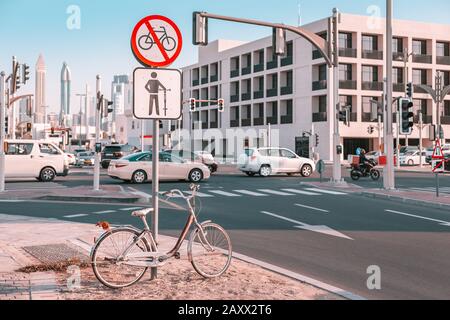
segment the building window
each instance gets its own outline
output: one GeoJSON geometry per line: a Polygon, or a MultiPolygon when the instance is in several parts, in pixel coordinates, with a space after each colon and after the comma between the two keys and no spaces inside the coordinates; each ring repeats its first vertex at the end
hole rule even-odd
{"type": "Polygon", "coordinates": [[[378,36],[364,35],[362,37],[362,42],[363,50],[366,51],[378,51],[378,36]]]}
{"type": "Polygon", "coordinates": [[[327,65],[325,64],[319,66],[319,81],[323,81],[327,80],[327,65]]]}
{"type": "Polygon", "coordinates": [[[392,71],[392,72],[394,83],[401,84],[403,83],[404,72],[404,68],[394,67],[392,71]]]}
{"type": "Polygon", "coordinates": [[[378,67],[376,66],[362,66],[362,77],[364,82],[378,82],[378,67]]]}
{"type": "Polygon", "coordinates": [[[352,80],[352,65],[350,64],[340,64],[339,67],[339,80],[352,80]]]}
{"type": "Polygon", "coordinates": [[[427,71],[422,69],[414,69],[413,72],[413,83],[416,84],[427,84],[427,71]]]}
{"type": "Polygon", "coordinates": [[[397,53],[403,53],[404,49],[403,44],[403,39],[401,38],[393,38],[393,51],[397,53]]]}
{"type": "Polygon", "coordinates": [[[426,55],[427,53],[427,44],[426,40],[413,40],[413,46],[412,44],[413,54],[416,55],[426,55]]]}
{"type": "Polygon", "coordinates": [[[342,49],[346,49],[353,48],[352,39],[352,34],[350,33],[339,33],[339,48],[342,49]]]}
{"type": "Polygon", "coordinates": [[[327,111],[327,96],[319,96],[319,102],[318,106],[319,110],[319,113],[326,113],[327,111]]]}

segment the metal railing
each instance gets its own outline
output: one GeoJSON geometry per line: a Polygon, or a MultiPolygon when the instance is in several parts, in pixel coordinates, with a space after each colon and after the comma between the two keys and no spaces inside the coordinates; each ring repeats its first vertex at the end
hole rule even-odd
{"type": "Polygon", "coordinates": [[[323,54],[318,50],[313,50],[312,53],[312,59],[315,60],[319,59],[324,58],[323,54]]]}
{"type": "Polygon", "coordinates": [[[255,91],[253,94],[253,98],[256,99],[260,99],[264,98],[264,92],[263,90],[261,91],[255,91]]]}
{"type": "Polygon", "coordinates": [[[342,89],[356,89],[357,87],[357,82],[354,80],[340,80],[339,83],[339,88],[342,89]]]}
{"type": "Polygon", "coordinates": [[[292,56],[288,56],[284,58],[283,58],[280,60],[281,66],[282,67],[290,65],[294,64],[293,63],[293,58],[292,56]]]}
{"type": "Polygon", "coordinates": [[[244,101],[251,100],[251,93],[242,93],[241,96],[241,101],[244,101]]]}
{"type": "Polygon", "coordinates": [[[234,103],[235,102],[239,102],[239,95],[233,95],[231,96],[230,97],[230,102],[234,103]]]}
{"type": "Polygon", "coordinates": [[[370,59],[383,60],[383,51],[371,50],[363,50],[362,53],[362,58],[365,59],[370,59]]]}
{"type": "Polygon", "coordinates": [[[198,80],[193,80],[192,83],[193,88],[194,87],[199,85],[200,83],[200,81],[198,80]]]}
{"type": "Polygon", "coordinates": [[[271,117],[266,117],[266,123],[269,124],[274,125],[278,124],[278,119],[275,115],[275,117],[273,116],[271,117]]]}
{"type": "Polygon", "coordinates": [[[242,125],[243,127],[250,126],[251,126],[251,119],[249,118],[245,119],[242,119],[242,125]]]}
{"type": "Polygon", "coordinates": [[[383,91],[383,82],[362,82],[362,90],[380,91],[383,91]]]}
{"type": "Polygon", "coordinates": [[[428,94],[428,92],[422,88],[417,85],[414,85],[414,91],[415,93],[428,94]]]}
{"type": "Polygon", "coordinates": [[[239,127],[240,123],[238,122],[241,122],[237,119],[238,120],[230,120],[230,127],[239,127]]]}
{"type": "Polygon", "coordinates": [[[232,78],[239,77],[239,70],[231,70],[230,73],[230,77],[232,78]]]}
{"type": "Polygon", "coordinates": [[[293,87],[291,86],[287,86],[285,87],[281,87],[280,92],[281,95],[288,95],[293,94],[293,87]]]}
{"type": "Polygon", "coordinates": [[[293,122],[293,116],[291,115],[282,115],[280,121],[281,119],[281,124],[292,124],[293,122]]]}
{"type": "Polygon", "coordinates": [[[267,70],[277,68],[278,66],[278,61],[276,60],[272,60],[274,61],[267,62],[266,67],[267,70]]]}
{"type": "Polygon", "coordinates": [[[339,56],[345,57],[356,58],[357,56],[357,49],[351,48],[339,48],[339,56]]]}
{"type": "Polygon", "coordinates": [[[202,84],[207,84],[209,82],[209,78],[207,76],[206,78],[202,78],[201,81],[202,84]]]}
{"type": "Polygon", "coordinates": [[[312,90],[315,91],[327,89],[327,80],[321,80],[319,81],[314,81],[312,84],[312,90]]]}
{"type": "Polygon", "coordinates": [[[264,63],[261,63],[253,66],[254,72],[255,73],[264,71],[264,63]]]}
{"type": "Polygon", "coordinates": [[[218,80],[218,75],[211,75],[210,78],[210,82],[217,82],[218,80]]]}
{"type": "Polygon", "coordinates": [[[264,125],[264,118],[254,118],[253,121],[253,125],[255,126],[259,126],[264,125]]]}
{"type": "Polygon", "coordinates": [[[450,56],[437,56],[436,58],[436,62],[437,64],[446,65],[450,65],[450,56]]]}
{"type": "Polygon", "coordinates": [[[247,66],[249,67],[242,68],[241,71],[241,75],[247,75],[251,73],[251,70],[252,72],[251,66],[247,66]]]}
{"type": "Polygon", "coordinates": [[[327,112],[321,112],[317,113],[313,113],[313,122],[326,122],[327,120],[327,112]]]}
{"type": "Polygon", "coordinates": [[[274,89],[267,89],[266,92],[266,97],[273,97],[278,95],[278,89],[276,88],[272,88],[274,89]]]}
{"type": "Polygon", "coordinates": [[[406,88],[404,83],[393,83],[393,91],[396,92],[405,92],[406,88]]]}
{"type": "Polygon", "coordinates": [[[447,116],[442,116],[441,119],[441,124],[446,125],[450,125],[450,116],[446,115],[447,116]]]}
{"type": "Polygon", "coordinates": [[[413,54],[412,57],[412,61],[415,63],[422,63],[431,64],[432,62],[432,56],[430,55],[425,55],[413,54]]]}

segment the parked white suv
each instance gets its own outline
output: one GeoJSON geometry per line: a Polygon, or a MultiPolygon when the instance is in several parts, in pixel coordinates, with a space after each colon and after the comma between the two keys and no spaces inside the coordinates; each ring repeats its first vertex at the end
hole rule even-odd
{"type": "Polygon", "coordinates": [[[69,165],[68,160],[63,151],[53,144],[49,142],[33,140],[6,140],[5,173],[5,178],[35,178],[40,181],[45,182],[49,182],[54,180],[56,176],[66,176],[69,171],[69,165]]]}
{"type": "Polygon", "coordinates": [[[238,162],[238,169],[250,176],[257,174],[263,177],[266,177],[276,173],[284,173],[291,175],[300,173],[304,177],[308,177],[312,175],[315,170],[315,163],[311,159],[303,158],[297,155],[292,150],[281,148],[251,148],[245,150],[244,154],[239,157],[238,162]]]}

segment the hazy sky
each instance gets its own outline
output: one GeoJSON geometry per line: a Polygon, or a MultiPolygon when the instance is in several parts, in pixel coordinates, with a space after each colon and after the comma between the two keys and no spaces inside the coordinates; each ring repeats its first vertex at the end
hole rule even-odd
{"type": "MultiPolygon", "coordinates": [[[[47,103],[53,111],[59,110],[60,101],[60,73],[63,61],[67,61],[72,73],[72,94],[83,91],[86,83],[94,87],[96,74],[102,75],[104,92],[110,94],[110,84],[114,74],[130,74],[138,64],[130,51],[130,38],[133,27],[143,17],[153,14],[166,15],[180,26],[184,39],[184,46],[180,57],[172,67],[180,67],[196,62],[196,48],[191,45],[192,19],[192,11],[203,11],[297,25],[299,0],[270,1],[266,0],[174,0],[170,1],[136,0],[0,0],[0,69],[11,73],[11,58],[14,54],[19,60],[32,66],[32,78],[28,85],[23,88],[20,93],[34,93],[34,67],[39,54],[43,53],[47,68],[47,103]],[[80,29],[69,30],[66,23],[69,16],[67,10],[72,4],[80,7],[81,17],[80,29]]],[[[450,11],[447,0],[395,0],[395,18],[450,24],[450,11]]],[[[342,12],[368,15],[368,8],[373,5],[380,6],[383,16],[385,0],[321,0],[319,1],[300,1],[303,24],[329,16],[333,7],[338,7],[342,12]]],[[[264,28],[239,25],[214,21],[210,23],[210,41],[219,38],[242,40],[248,41],[269,35],[271,31],[264,28]]],[[[79,107],[79,100],[72,96],[72,110],[77,111],[79,107]]]]}

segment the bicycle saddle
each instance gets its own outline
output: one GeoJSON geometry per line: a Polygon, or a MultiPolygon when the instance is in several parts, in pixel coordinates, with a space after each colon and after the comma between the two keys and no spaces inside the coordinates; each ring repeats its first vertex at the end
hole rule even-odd
{"type": "Polygon", "coordinates": [[[134,211],[132,214],[133,217],[145,217],[150,213],[154,211],[154,209],[152,208],[146,208],[148,209],[143,209],[138,211],[134,211]]]}

